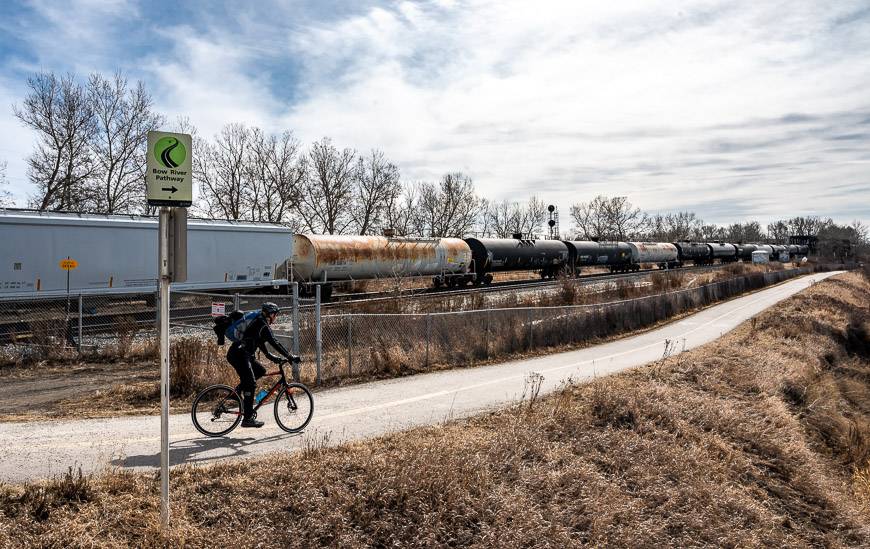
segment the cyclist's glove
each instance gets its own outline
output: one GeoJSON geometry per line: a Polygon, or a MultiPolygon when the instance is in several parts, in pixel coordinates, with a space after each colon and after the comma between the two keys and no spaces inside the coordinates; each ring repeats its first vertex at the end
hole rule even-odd
{"type": "Polygon", "coordinates": [[[289,362],[296,364],[298,364],[302,361],[300,356],[296,356],[291,354],[288,357],[289,362]]]}

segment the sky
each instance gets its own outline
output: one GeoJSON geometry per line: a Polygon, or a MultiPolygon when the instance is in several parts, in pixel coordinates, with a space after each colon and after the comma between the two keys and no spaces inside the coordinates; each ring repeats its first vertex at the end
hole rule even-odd
{"type": "Polygon", "coordinates": [[[202,135],[211,136],[227,123],[239,122],[273,131],[292,130],[304,144],[329,135],[340,148],[380,149],[400,167],[404,182],[433,181],[448,171],[470,174],[480,194],[493,200],[524,200],[533,194],[559,207],[562,225],[569,224],[569,206],[600,194],[628,196],[632,203],[650,212],[690,210],[708,222],[768,221],[798,215],[827,215],[841,222],[870,221],[870,1],[823,2],[723,1],[442,1],[412,2],[336,1],[240,2],[101,0],[31,1],[4,0],[0,5],[0,161],[7,161],[11,191],[23,206],[30,191],[25,164],[36,137],[13,116],[12,107],[25,97],[27,76],[42,71],[77,74],[124,72],[131,80],[143,79],[159,110],[171,120],[186,115],[202,135]]]}

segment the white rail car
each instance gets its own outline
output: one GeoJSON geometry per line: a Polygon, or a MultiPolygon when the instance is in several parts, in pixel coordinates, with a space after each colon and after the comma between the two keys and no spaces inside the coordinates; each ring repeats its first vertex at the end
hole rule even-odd
{"type": "Polygon", "coordinates": [[[632,259],[632,265],[639,265],[645,263],[651,263],[656,264],[661,268],[673,268],[679,266],[678,251],[675,245],[671,243],[643,242],[629,242],[628,244],[631,249],[632,259]]]}
{"type": "MultiPolygon", "coordinates": [[[[149,217],[46,213],[0,210],[0,296],[65,294],[67,290],[67,272],[60,267],[60,261],[71,258],[78,266],[69,272],[69,290],[74,293],[124,293],[133,290],[150,291],[156,289],[157,269],[157,219],[149,217]]],[[[190,220],[188,224],[188,282],[172,285],[176,290],[213,289],[227,290],[279,287],[289,282],[276,275],[277,267],[292,255],[292,230],[275,225],[203,220],[190,220]]]]}

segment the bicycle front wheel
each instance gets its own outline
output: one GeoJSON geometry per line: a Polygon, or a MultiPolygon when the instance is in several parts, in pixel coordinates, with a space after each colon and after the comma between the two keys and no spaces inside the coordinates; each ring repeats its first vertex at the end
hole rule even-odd
{"type": "Polygon", "coordinates": [[[233,388],[225,385],[213,385],[200,392],[196,397],[192,406],[191,415],[194,426],[204,435],[212,437],[222,436],[233,430],[240,422],[243,417],[241,400],[233,388]]]}
{"type": "Polygon", "coordinates": [[[301,383],[289,383],[275,400],[274,411],[275,420],[279,427],[288,432],[298,432],[305,428],[313,416],[313,397],[309,389],[301,383]]]}

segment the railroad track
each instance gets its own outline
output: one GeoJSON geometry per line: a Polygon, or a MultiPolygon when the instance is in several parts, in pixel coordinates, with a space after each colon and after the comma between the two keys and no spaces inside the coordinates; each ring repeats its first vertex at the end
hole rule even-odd
{"type": "MultiPolygon", "coordinates": [[[[37,332],[67,339],[72,343],[78,338],[79,329],[77,311],[66,312],[66,299],[34,301],[43,309],[25,310],[21,309],[6,315],[8,319],[0,320],[0,344],[34,340],[37,332]]],[[[128,329],[155,325],[155,309],[139,298],[124,304],[114,303],[115,310],[85,314],[82,318],[81,333],[90,336],[121,331],[128,329]],[[130,310],[128,306],[141,302],[137,309],[130,310]]],[[[422,288],[401,293],[397,297],[408,298],[427,296],[442,297],[468,294],[473,292],[486,293],[538,289],[544,289],[562,284],[561,280],[525,280],[497,282],[487,285],[458,288],[422,288]]],[[[657,273],[668,272],[704,272],[723,268],[728,265],[711,265],[707,266],[691,266],[673,270],[650,269],[627,273],[599,273],[581,276],[572,280],[579,285],[587,285],[604,281],[641,278],[657,273]]],[[[187,325],[204,324],[211,319],[211,305],[180,306],[171,309],[173,324],[187,325]]],[[[393,292],[378,292],[366,294],[352,294],[341,300],[322,304],[324,311],[349,304],[374,303],[396,299],[397,294],[393,292]]],[[[300,305],[300,310],[312,309],[314,304],[300,305]]],[[[114,305],[106,305],[111,309],[114,305]]]]}
{"type": "MultiPolygon", "coordinates": [[[[459,288],[424,288],[398,292],[376,292],[368,294],[346,294],[339,296],[334,295],[331,302],[322,304],[322,310],[348,304],[375,303],[400,298],[410,298],[424,296],[445,296],[469,294],[474,292],[487,293],[533,289],[544,289],[562,284],[562,280],[554,279],[545,280],[525,280],[497,282],[488,285],[470,286],[459,288]],[[368,295],[366,297],[351,298],[351,296],[368,295]],[[335,298],[347,296],[344,300],[335,298]]],[[[571,280],[580,285],[584,285],[606,281],[625,279],[641,278],[657,273],[680,272],[705,272],[719,270],[728,266],[728,264],[715,264],[717,265],[688,266],[673,270],[647,269],[626,273],[598,273],[580,276],[571,280]]],[[[300,309],[312,308],[313,304],[300,305],[300,309]]]]}

